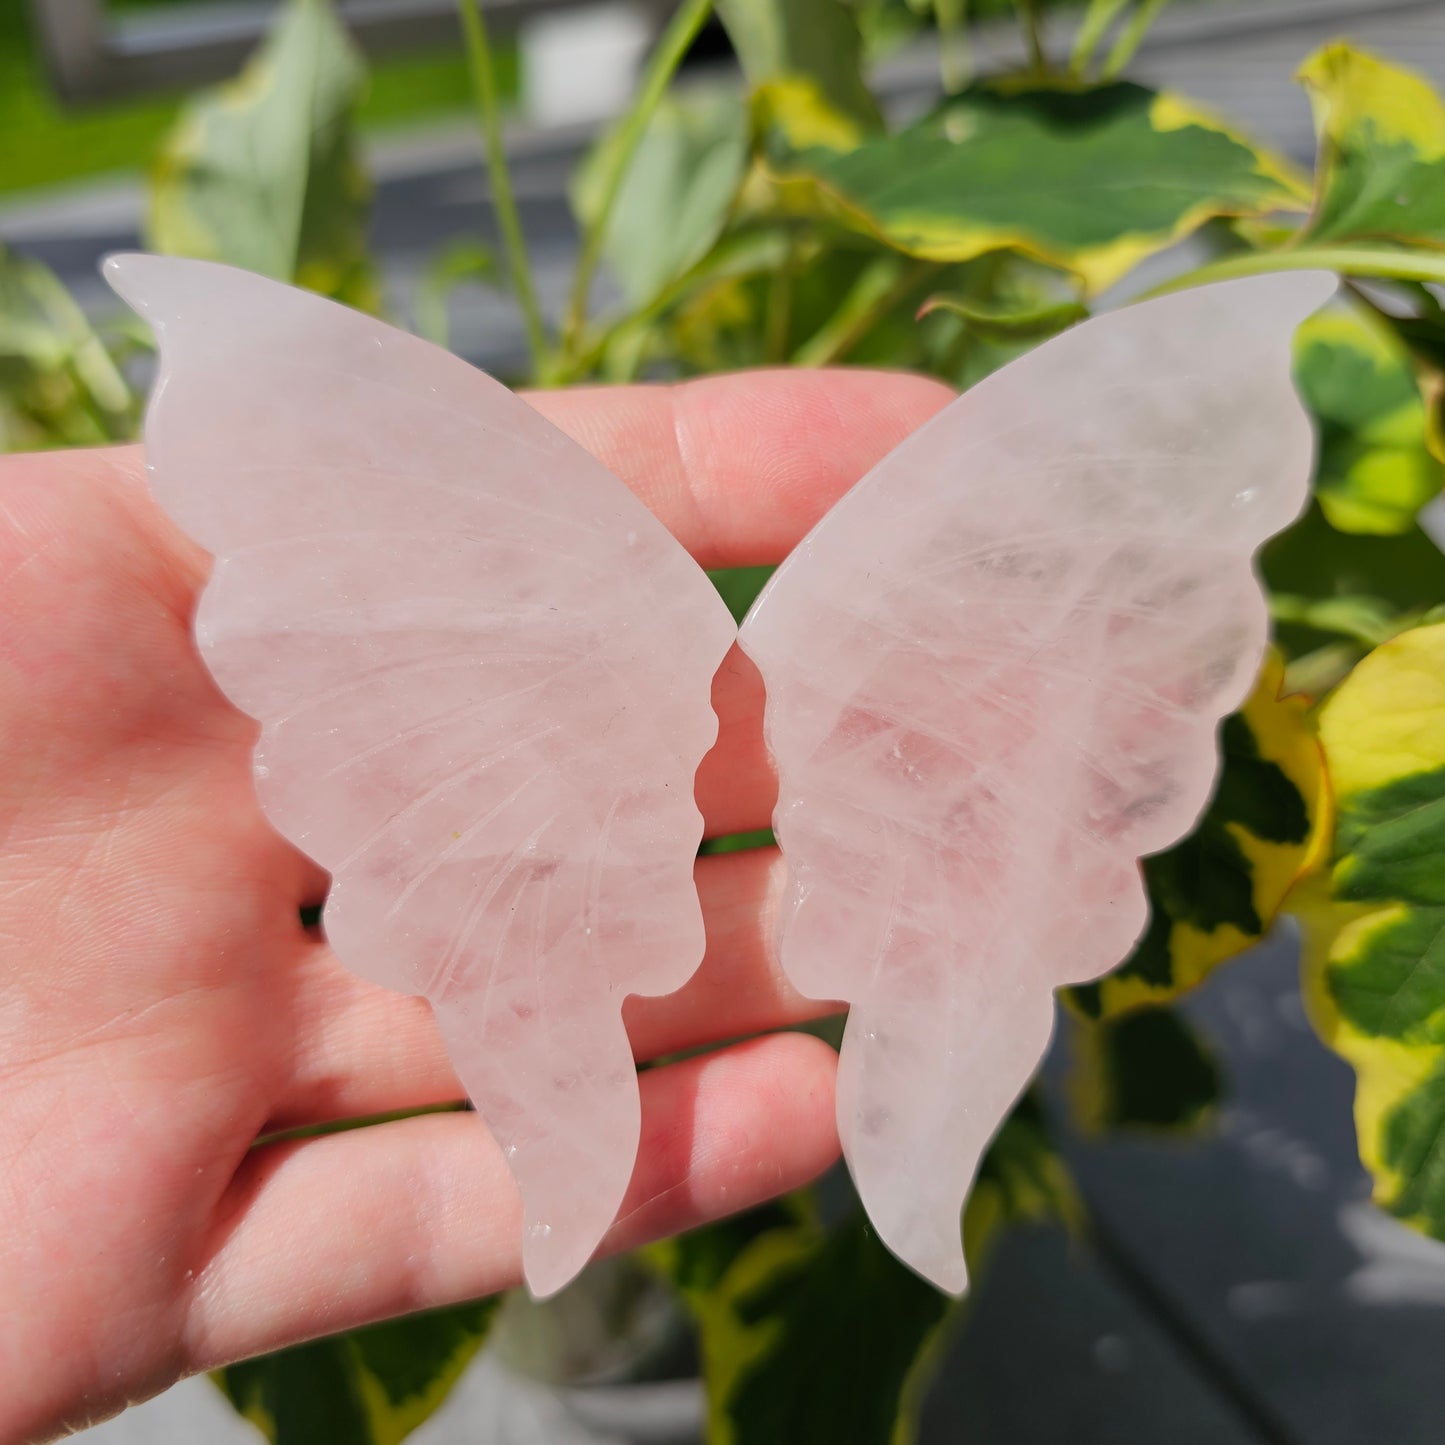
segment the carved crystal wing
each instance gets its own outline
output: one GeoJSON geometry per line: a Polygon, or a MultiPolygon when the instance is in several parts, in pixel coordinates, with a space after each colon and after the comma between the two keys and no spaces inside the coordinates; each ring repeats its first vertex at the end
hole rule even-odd
{"type": "Polygon", "coordinates": [[[1312,433],[1289,380],[1292,330],[1331,293],[1330,277],[1304,273],[1214,285],[1115,312],[1063,334],[968,392],[900,446],[835,506],[778,571],[744,623],[741,641],[767,683],[767,732],[781,778],[776,828],[790,874],[779,928],[782,965],[801,992],[851,1004],[840,1064],[838,1118],[849,1166],[882,1239],[912,1268],[953,1292],[966,1284],[958,1216],[984,1147],[1038,1064],[1052,1028],[1053,989],[1102,975],[1124,957],[1146,921],[1138,859],[1184,835],[1208,800],[1217,768],[1216,723],[1245,696],[1266,644],[1267,617],[1251,554],[1299,513],[1307,495],[1312,433]]]}
{"type": "Polygon", "coordinates": [[[709,684],[736,632],[708,579],[624,484],[502,386],[438,348],[314,296],[221,265],[134,255],[108,262],[108,279],[158,331],[163,366],[146,425],[147,459],[155,498],[217,561],[195,623],[204,658],[229,698],[263,725],[255,759],[258,796],[275,827],[334,875],[324,926],[339,959],[359,975],[431,1000],[460,1079],[507,1157],[524,1201],[524,1271],[534,1294],[547,1295],[576,1274],[614,1218],[634,1165],[640,1123],[636,1073],[619,1009],[627,993],[665,993],[682,985],[703,956],[703,928],[691,870],[701,831],[692,778],[716,731],[709,684]]]}

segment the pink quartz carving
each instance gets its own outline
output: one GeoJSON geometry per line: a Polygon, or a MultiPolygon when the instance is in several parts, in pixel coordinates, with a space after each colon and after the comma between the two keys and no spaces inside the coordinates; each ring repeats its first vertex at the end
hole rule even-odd
{"type": "Polygon", "coordinates": [[[216,264],[133,255],[107,262],[109,281],[158,331],[163,366],[146,425],[147,459],[155,498],[217,561],[195,622],[200,649],[225,694],[262,724],[255,769],[260,802],[278,830],[333,874],[324,927],[340,961],[368,980],[430,999],[459,1077],[512,1167],[524,1203],[524,1275],[536,1296],[556,1291],[584,1264],[615,1217],[634,1165],[639,1135],[638,1081],[620,1010],[626,994],[675,991],[701,961],[705,936],[692,871],[702,824],[693,799],[693,773],[717,734],[709,686],[736,630],[703,572],[624,484],[504,387],[440,349],[318,297],[216,264]]]}
{"type": "Polygon", "coordinates": [[[1188,831],[1207,801],[1218,766],[1216,723],[1245,697],[1265,647],[1268,616],[1250,561],[1260,543],[1296,517],[1307,497],[1312,432],[1290,383],[1292,329],[1331,293],[1332,278],[1308,272],[1209,286],[1113,313],[1067,332],[972,389],[899,447],[837,504],[780,568],[744,623],[741,642],[767,683],[767,732],[781,778],[775,825],[791,877],[779,921],[782,966],[802,993],[851,1004],[838,1078],[838,1119],[849,1167],[882,1240],[914,1270],[954,1293],[967,1284],[959,1215],[983,1150],[1040,1061],[1052,1029],[1054,988],[1097,978],[1125,957],[1147,920],[1137,857],[1166,847],[1188,831]]]}

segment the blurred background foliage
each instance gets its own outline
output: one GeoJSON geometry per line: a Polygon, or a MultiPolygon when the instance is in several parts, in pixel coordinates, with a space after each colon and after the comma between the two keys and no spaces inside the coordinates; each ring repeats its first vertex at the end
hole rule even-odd
{"type": "MultiPolygon", "coordinates": [[[[0,4],[0,136],[6,139],[0,172],[0,195],[117,171],[132,170],[152,157],[187,102],[184,95],[136,100],[78,111],[64,107],[52,91],[22,3],[0,4]]],[[[455,114],[469,103],[470,88],[465,61],[459,52],[393,58],[371,70],[358,107],[357,124],[370,128],[455,114]]],[[[496,61],[501,92],[509,98],[517,94],[516,48],[509,46],[498,49],[496,61]]],[[[109,0],[108,10],[119,13],[174,8],[177,0],[109,0]]]]}
{"type": "MultiPolygon", "coordinates": [[[[515,55],[490,44],[473,0],[460,0],[466,51],[367,70],[327,0],[287,0],[270,37],[234,82],[200,95],[87,118],[62,115],[47,98],[13,6],[0,9],[0,134],[9,140],[1,189],[151,158],[147,242],[153,249],[232,262],[378,312],[385,298],[368,240],[369,188],[357,135],[371,121],[474,102],[491,172],[502,254],[469,239],[441,248],[416,305],[417,329],[445,344],[451,289],[463,281],[509,290],[527,323],[530,385],[676,377],[757,364],[863,364],[920,369],[961,388],[1092,313],[1102,295],[1187,237],[1204,261],[1167,285],[1317,266],[1344,278],[1338,301],[1299,332],[1296,380],[1319,425],[1319,456],[1310,510],[1262,554],[1278,636],[1251,700],[1222,727],[1224,773],[1195,834],[1144,865],[1153,918],[1117,973],[1066,998],[1079,1037],[1071,1093],[1082,1126],[1185,1131],[1207,1125],[1223,1084],[1208,1050],[1172,1004],[1261,936],[1293,895],[1311,927],[1305,998],[1318,1029],[1360,1073],[1356,1128],[1383,1207],[1445,1240],[1445,760],[1445,560],[1418,520],[1442,488],[1445,311],[1433,286],[1445,283],[1445,105],[1420,78],[1342,43],[1303,60],[1319,141],[1311,176],[1191,102],[1120,78],[1163,0],[1093,0],[1070,8],[1068,46],[1051,50],[1032,0],[683,0],[660,35],[630,109],[598,137],[570,186],[579,238],[576,277],[560,316],[542,315],[501,146],[500,111],[515,88],[515,55]],[[894,125],[869,85],[871,62],[923,26],[938,32],[941,100],[925,114],[894,125]],[[1006,74],[976,74],[970,27],[1010,13],[1021,27],[1023,63],[1006,74]],[[721,24],[740,65],[735,80],[677,78],[704,26],[721,24]]],[[[854,1202],[811,1191],[643,1252],[636,1263],[692,1315],[714,1442],[905,1442],[941,1334],[967,1309],[915,1279],[879,1246],[854,1202]]],[[[469,1305],[313,1344],[219,1372],[221,1389],[275,1441],[399,1441],[434,1410],[498,1317],[492,1305],[469,1305]]],[[[39,262],[0,250],[0,449],[93,444],[137,435],[147,336],[133,322],[93,323],[39,262]]],[[[1089,1227],[1031,1094],[997,1135],[965,1214],[967,1249],[976,1276],[1001,1228],[1046,1215],[1089,1227]]],[[[766,576],[752,568],[715,579],[739,616],[766,576]]],[[[758,846],[756,834],[709,846],[758,846]]]]}

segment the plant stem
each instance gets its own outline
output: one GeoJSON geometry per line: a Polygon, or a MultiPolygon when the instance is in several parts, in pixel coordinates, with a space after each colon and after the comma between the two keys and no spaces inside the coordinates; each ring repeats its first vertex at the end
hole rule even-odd
{"type": "Polygon", "coordinates": [[[956,94],[965,88],[970,77],[971,63],[968,36],[968,0],[934,0],[934,12],[939,34],[940,71],[943,90],[949,94],[956,94]]]}
{"type": "Polygon", "coordinates": [[[502,133],[492,53],[477,0],[457,0],[480,123],[483,134],[494,204],[507,254],[510,278],[522,311],[535,374],[540,378],[548,372],[550,348],[535,290],[525,240],[511,184],[502,133]]]}
{"type": "Polygon", "coordinates": [[[66,358],[61,368],[62,373],[69,379],[74,389],[78,406],[95,431],[96,437],[82,440],[80,445],[107,444],[130,439],[120,434],[114,417],[103,408],[91,388],[83,372],[72,355],[66,358]]]}
{"type": "Polygon", "coordinates": [[[1160,12],[1169,0],[1140,0],[1138,8],[1125,24],[1109,53],[1100,72],[1100,78],[1106,80],[1115,78],[1133,57],[1160,12]]]}
{"type": "Polygon", "coordinates": [[[1218,259],[1151,289],[1145,296],[1150,297],[1222,280],[1294,270],[1328,270],[1343,274],[1413,281],[1445,283],[1445,255],[1387,249],[1379,246],[1311,246],[1279,251],[1247,252],[1218,259]]]}
{"type": "Polygon", "coordinates": [[[778,364],[786,359],[791,324],[794,283],[800,259],[800,246],[797,231],[789,231],[787,250],[783,261],[773,274],[769,290],[764,356],[767,364],[778,364]]]}
{"type": "MultiPolygon", "coordinates": [[[[700,284],[725,277],[736,279],[775,275],[787,264],[789,239],[765,232],[760,235],[740,234],[719,243],[718,250],[730,249],[734,254],[735,264],[718,266],[716,253],[705,257],[688,270],[665,285],[657,295],[624,320],[627,326],[650,325],[694,292],[700,284]],[[741,256],[741,265],[735,262],[741,256]]],[[[568,360],[561,377],[568,382],[589,375],[607,353],[610,333],[591,337],[587,350],[568,360]]]]}
{"type": "Polygon", "coordinates": [[[791,364],[812,367],[833,365],[844,359],[881,320],[941,267],[941,262],[915,261],[901,266],[895,275],[889,276],[881,262],[862,274],[832,319],[795,351],[791,364]]]}
{"type": "Polygon", "coordinates": [[[713,0],[685,0],[672,19],[647,64],[638,96],[603,152],[605,168],[599,183],[599,205],[584,234],[563,329],[562,351],[570,356],[579,347],[585,323],[591,286],[612,212],[628,169],[646,129],[688,49],[711,13],[713,0]]]}
{"type": "Polygon", "coordinates": [[[1076,33],[1069,65],[1070,74],[1078,79],[1083,79],[1095,51],[1109,28],[1122,11],[1128,7],[1130,0],[1092,0],[1076,33]]]}
{"type": "Polygon", "coordinates": [[[1048,62],[1042,39],[1041,21],[1038,9],[1038,0],[1014,0],[1029,53],[1031,72],[1039,77],[1048,73],[1048,62]]]}

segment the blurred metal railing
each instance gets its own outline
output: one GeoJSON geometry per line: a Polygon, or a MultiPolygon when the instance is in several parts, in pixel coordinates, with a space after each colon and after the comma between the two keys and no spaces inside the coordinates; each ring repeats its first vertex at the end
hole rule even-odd
{"type": "MultiPolygon", "coordinates": [[[[231,75],[263,35],[276,9],[272,0],[216,0],[121,14],[111,12],[106,0],[30,0],[35,22],[54,89],[69,102],[104,100],[127,94],[194,86],[231,75]]],[[[455,0],[339,0],[338,10],[367,54],[381,55],[456,43],[458,34],[455,0]]],[[[521,21],[544,11],[576,7],[588,0],[481,0],[490,26],[501,34],[516,28],[521,21]]]]}

